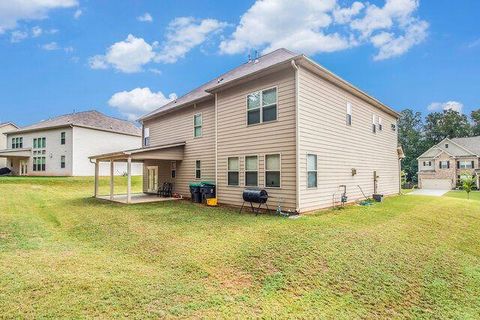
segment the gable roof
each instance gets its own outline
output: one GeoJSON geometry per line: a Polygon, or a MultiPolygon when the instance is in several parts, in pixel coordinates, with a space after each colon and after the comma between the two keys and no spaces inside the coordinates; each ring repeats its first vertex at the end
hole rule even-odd
{"type": "Polygon", "coordinates": [[[426,151],[417,158],[433,158],[437,157],[440,153],[444,152],[455,158],[455,157],[478,156],[480,155],[480,135],[475,137],[457,138],[451,138],[453,139],[446,138],[437,144],[433,146],[426,151]],[[445,142],[450,142],[456,146],[456,148],[445,148],[445,142]]]}
{"type": "Polygon", "coordinates": [[[274,68],[289,65],[295,61],[302,62],[307,68],[311,69],[320,74],[328,80],[362,98],[398,118],[399,114],[389,107],[355,87],[302,54],[296,54],[284,48],[281,48],[241,65],[191,91],[177,99],[168,103],[149,113],[140,117],[140,121],[147,120],[165,112],[213,98],[212,94],[228,86],[233,85],[238,82],[254,76],[261,72],[265,72],[274,68]]]}
{"type": "Polygon", "coordinates": [[[20,133],[43,130],[47,129],[74,126],[94,129],[135,136],[141,136],[141,129],[135,126],[132,122],[107,116],[97,111],[93,110],[94,111],[87,111],[63,115],[48,119],[29,126],[23,127],[17,131],[13,131],[10,133],[20,133]]]}
{"type": "Polygon", "coordinates": [[[475,137],[458,138],[454,138],[450,139],[450,140],[477,155],[480,155],[480,136],[473,136],[475,137]]]}
{"type": "Polygon", "coordinates": [[[5,123],[0,123],[0,128],[8,125],[11,125],[17,128],[17,129],[19,128],[15,123],[11,122],[3,122],[5,123]]]}

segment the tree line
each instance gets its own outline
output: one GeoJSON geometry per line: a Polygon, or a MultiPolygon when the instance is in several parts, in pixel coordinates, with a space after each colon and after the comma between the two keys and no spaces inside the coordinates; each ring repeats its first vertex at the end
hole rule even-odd
{"type": "Polygon", "coordinates": [[[398,128],[399,142],[403,149],[405,157],[401,164],[405,172],[407,181],[417,182],[417,177],[418,165],[417,158],[423,153],[431,147],[446,138],[454,138],[475,136],[480,135],[480,110],[472,111],[469,117],[454,110],[445,110],[441,112],[433,112],[429,114],[423,119],[421,112],[416,112],[410,109],[401,110],[398,128]]]}

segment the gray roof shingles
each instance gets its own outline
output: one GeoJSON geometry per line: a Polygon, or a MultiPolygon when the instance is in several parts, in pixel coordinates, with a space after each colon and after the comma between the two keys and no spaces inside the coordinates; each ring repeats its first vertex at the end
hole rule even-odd
{"type": "Polygon", "coordinates": [[[141,117],[140,120],[149,118],[159,113],[161,113],[180,106],[212,96],[207,90],[211,89],[221,84],[222,85],[256,72],[287,61],[298,56],[298,55],[286,49],[281,48],[252,60],[239,66],[191,91],[175,100],[170,102],[151,112],[141,117]]]}
{"type": "Polygon", "coordinates": [[[17,132],[32,131],[51,128],[49,127],[76,126],[85,127],[114,132],[131,135],[141,136],[141,129],[135,126],[132,122],[107,116],[97,111],[93,110],[91,111],[87,111],[63,115],[48,119],[29,126],[23,127],[17,132]]]}
{"type": "Polygon", "coordinates": [[[452,138],[451,140],[461,146],[474,153],[478,155],[480,155],[480,136],[473,136],[475,137],[457,138],[452,138]]]}

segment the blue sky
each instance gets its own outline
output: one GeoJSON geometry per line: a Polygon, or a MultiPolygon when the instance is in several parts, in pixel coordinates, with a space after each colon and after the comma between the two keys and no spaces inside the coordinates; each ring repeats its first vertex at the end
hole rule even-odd
{"type": "Polygon", "coordinates": [[[77,111],[96,109],[110,115],[132,119],[246,61],[249,49],[264,53],[279,47],[284,47],[307,54],[329,69],[397,110],[409,107],[424,113],[445,108],[453,108],[467,113],[480,107],[480,1],[450,1],[384,0],[372,1],[314,0],[284,1],[280,0],[215,2],[211,1],[133,1],[41,0],[31,4],[18,0],[0,1],[0,121],[12,121],[25,125],[57,115],[77,111]]]}

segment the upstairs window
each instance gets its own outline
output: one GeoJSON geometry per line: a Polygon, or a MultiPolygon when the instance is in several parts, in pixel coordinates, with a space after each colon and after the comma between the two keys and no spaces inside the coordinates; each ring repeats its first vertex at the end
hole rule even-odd
{"type": "Polygon", "coordinates": [[[372,132],[375,133],[376,133],[376,116],[374,115],[372,115],[372,132]]]}
{"type": "Polygon", "coordinates": [[[34,138],[33,141],[33,148],[36,149],[46,148],[46,138],[44,137],[42,138],[34,138]]]}
{"type": "Polygon", "coordinates": [[[66,134],[65,132],[61,132],[61,145],[65,145],[66,141],[66,134]]]}
{"type": "Polygon", "coordinates": [[[201,160],[196,160],[195,171],[195,178],[197,179],[201,179],[201,160]]]}
{"type": "Polygon", "coordinates": [[[23,148],[23,137],[19,137],[15,138],[12,138],[12,143],[11,145],[12,149],[16,149],[23,148]]]}
{"type": "Polygon", "coordinates": [[[447,144],[445,144],[445,148],[448,148],[450,146],[447,144]]]}
{"type": "Polygon", "coordinates": [[[275,187],[279,188],[281,186],[280,182],[281,176],[281,172],[280,155],[278,154],[273,154],[269,155],[265,155],[265,187],[275,187]]]}
{"type": "Polygon", "coordinates": [[[378,117],[378,130],[381,131],[383,130],[382,118],[380,117],[378,117]]]}
{"type": "Polygon", "coordinates": [[[307,157],[307,187],[310,188],[316,188],[317,186],[317,155],[312,154],[308,154],[307,157]]]}
{"type": "Polygon", "coordinates": [[[442,169],[449,169],[450,167],[450,162],[448,161],[440,161],[439,164],[439,168],[442,169]]]}
{"type": "Polygon", "coordinates": [[[245,186],[258,186],[258,157],[256,156],[246,156],[245,159],[245,186]]]}
{"type": "Polygon", "coordinates": [[[250,125],[266,122],[277,120],[277,88],[272,88],[252,93],[247,96],[247,124],[250,125]]]}
{"type": "Polygon", "coordinates": [[[202,127],[203,123],[202,114],[200,113],[194,115],[194,137],[201,137],[202,135],[202,127]]]}
{"type": "Polygon", "coordinates": [[[239,184],[239,158],[237,157],[229,157],[228,160],[228,185],[231,186],[238,186],[239,184]]]}
{"type": "Polygon", "coordinates": [[[150,137],[149,128],[144,128],[144,146],[149,146],[150,144],[150,137]]]}
{"type": "Polygon", "coordinates": [[[346,125],[351,126],[352,124],[352,107],[351,103],[347,102],[346,109],[346,125]]]}

